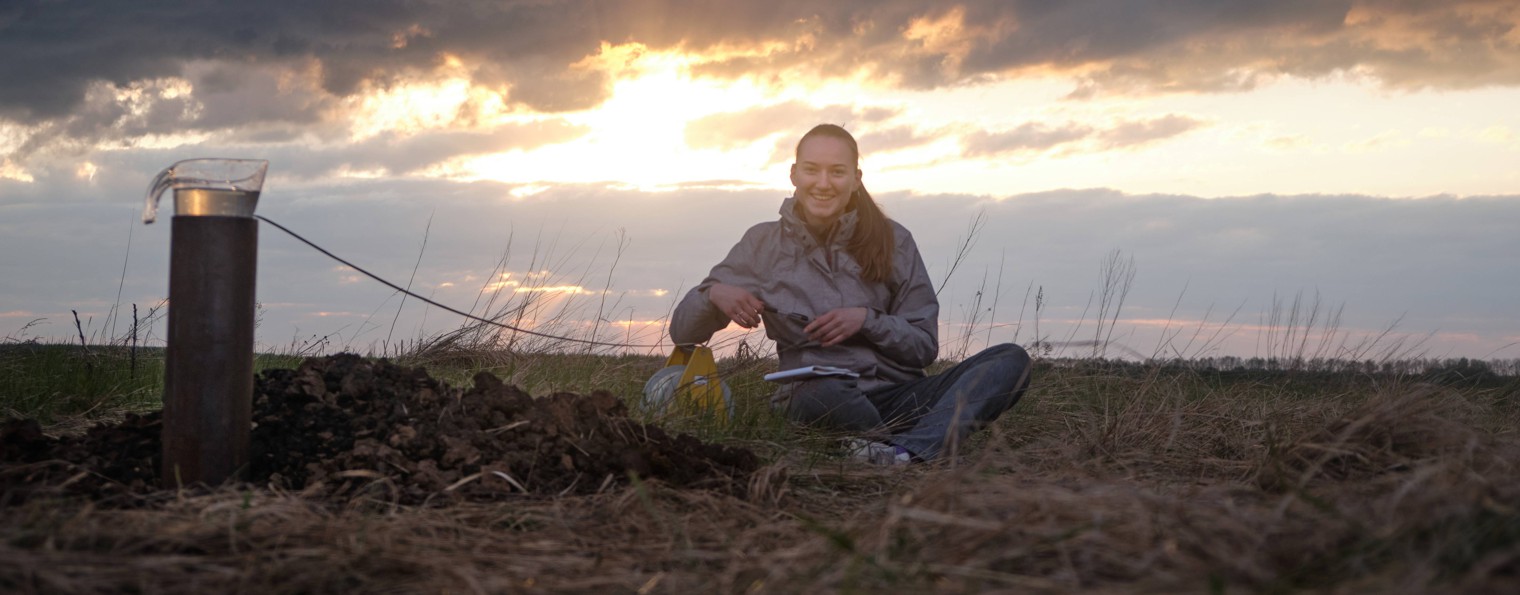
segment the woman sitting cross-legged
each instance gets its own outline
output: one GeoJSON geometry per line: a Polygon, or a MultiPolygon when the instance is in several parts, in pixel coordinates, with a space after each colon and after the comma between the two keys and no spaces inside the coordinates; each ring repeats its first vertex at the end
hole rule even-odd
{"type": "Polygon", "coordinates": [[[891,465],[927,461],[956,453],[965,437],[1015,405],[1029,384],[1031,361],[1024,349],[1012,343],[993,346],[932,377],[923,370],[938,357],[938,303],[916,244],[907,229],[885,216],[862,185],[858,146],[852,136],[838,125],[814,126],[798,143],[790,177],[796,192],[781,204],[780,219],[753,225],[703,282],[686,294],[673,313],[669,334],[678,346],[701,343],[732,322],[748,329],[763,325],[768,337],[776,342],[781,370],[817,365],[849,369],[859,377],[819,377],[782,384],[772,402],[791,419],[858,435],[850,444],[855,457],[874,463],[891,465]]]}

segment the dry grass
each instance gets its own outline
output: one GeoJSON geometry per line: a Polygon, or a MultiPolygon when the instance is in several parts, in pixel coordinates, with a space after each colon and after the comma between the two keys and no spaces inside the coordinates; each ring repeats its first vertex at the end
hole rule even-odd
{"type": "Polygon", "coordinates": [[[338,509],[294,495],[259,489],[226,489],[208,494],[167,494],[147,509],[106,510],[78,501],[41,501],[0,510],[0,590],[15,592],[659,592],[1134,592],[1515,592],[1520,586],[1520,443],[1513,392],[1458,391],[1430,385],[1373,386],[1309,396],[1273,384],[1215,385],[1187,375],[1155,373],[1138,377],[1049,372],[1014,412],[953,461],[901,471],[879,471],[805,451],[786,451],[753,479],[746,499],[643,482],[611,494],[413,509],[373,500],[338,509]]]}

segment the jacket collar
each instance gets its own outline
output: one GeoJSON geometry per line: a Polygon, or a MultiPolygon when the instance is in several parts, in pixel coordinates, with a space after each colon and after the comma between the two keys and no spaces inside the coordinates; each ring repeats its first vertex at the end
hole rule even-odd
{"type": "MultiPolygon", "coordinates": [[[[781,222],[786,233],[792,236],[807,246],[816,243],[814,237],[808,230],[806,224],[796,210],[797,204],[795,197],[787,197],[780,208],[781,222]]],[[[858,214],[853,208],[841,214],[835,224],[835,228],[830,238],[830,244],[842,248],[853,235],[858,221],[858,214]]]]}

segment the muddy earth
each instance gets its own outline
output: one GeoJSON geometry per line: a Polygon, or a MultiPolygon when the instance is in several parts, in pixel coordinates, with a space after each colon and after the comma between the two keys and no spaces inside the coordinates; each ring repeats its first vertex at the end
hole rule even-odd
{"type": "MultiPolygon", "coordinates": [[[[307,360],[296,369],[268,369],[256,377],[248,483],[336,501],[369,498],[405,504],[441,504],[460,500],[481,501],[533,495],[586,494],[650,479],[684,487],[742,492],[759,461],[751,451],[704,442],[631,420],[622,401],[604,390],[587,395],[559,393],[536,399],[486,372],[475,375],[471,389],[454,388],[429,376],[426,371],[345,354],[307,360]]],[[[40,494],[78,495],[129,505],[170,487],[159,483],[162,420],[156,412],[94,427],[78,436],[45,436],[36,420],[0,421],[0,506],[13,505],[40,494]]]]}

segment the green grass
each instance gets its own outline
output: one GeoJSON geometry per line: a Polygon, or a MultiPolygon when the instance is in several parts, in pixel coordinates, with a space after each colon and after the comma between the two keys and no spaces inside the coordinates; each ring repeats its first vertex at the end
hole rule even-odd
{"type": "Polygon", "coordinates": [[[90,416],[97,413],[152,410],[160,407],[163,376],[163,353],[161,349],[138,351],[135,364],[128,350],[96,346],[87,349],[76,345],[56,345],[32,343],[0,344],[0,410],[13,416],[36,418],[45,423],[66,417],[90,416]]]}
{"type": "MultiPolygon", "coordinates": [[[[536,354],[530,356],[480,353],[443,360],[402,356],[390,359],[399,365],[424,367],[434,377],[455,386],[469,387],[476,373],[488,372],[537,396],[561,392],[587,393],[604,389],[624,399],[636,417],[710,440],[770,441],[784,437],[787,426],[767,405],[773,385],[760,378],[775,365],[768,360],[723,360],[719,362],[736,404],[734,420],[723,420],[701,415],[644,411],[638,406],[646,380],[665,365],[665,357],[644,355],[536,354]]],[[[124,413],[152,411],[162,408],[165,351],[161,348],[138,349],[135,358],[128,348],[30,343],[0,344],[0,417],[34,418],[46,426],[68,420],[73,425],[118,417],[124,413]]],[[[282,354],[256,354],[254,372],[275,368],[297,368],[304,358],[282,354]]]]}
{"type": "Polygon", "coordinates": [[[432,376],[455,386],[469,386],[475,373],[488,372],[536,396],[562,392],[587,393],[603,389],[623,399],[635,417],[680,432],[690,433],[705,440],[763,442],[787,439],[790,428],[768,405],[775,384],[764,381],[762,375],[775,370],[774,360],[767,358],[726,358],[716,362],[735,403],[733,420],[724,419],[699,412],[649,411],[640,405],[643,389],[648,379],[665,366],[666,355],[602,355],[575,353],[517,355],[475,353],[470,357],[454,357],[446,360],[406,357],[393,358],[393,362],[401,365],[425,367],[432,376]]]}
{"type": "MultiPolygon", "coordinates": [[[[736,406],[733,421],[698,415],[643,411],[639,404],[645,382],[665,364],[665,356],[573,353],[520,354],[469,352],[444,359],[401,355],[390,360],[400,365],[424,367],[430,375],[455,386],[470,386],[475,373],[488,372],[537,396],[561,392],[587,393],[604,389],[626,400],[636,417],[711,440],[828,442],[830,436],[797,437],[794,429],[770,409],[768,402],[775,385],[761,379],[776,366],[771,357],[727,358],[718,362],[736,406]]],[[[1373,387],[1421,381],[1462,389],[1477,399],[1505,408],[1520,406],[1520,378],[1491,376],[1476,384],[1469,379],[1433,374],[1409,375],[1251,370],[1218,371],[1092,360],[1037,360],[1034,392],[1063,395],[1061,407],[1117,414],[1124,408],[1125,396],[1162,392],[1181,402],[1222,397],[1264,402],[1283,398],[1312,401],[1331,395],[1352,394],[1373,387]]],[[[164,349],[139,348],[134,356],[128,348],[27,342],[0,344],[0,416],[34,418],[46,425],[64,419],[79,421],[162,408],[164,349]]],[[[273,352],[256,354],[254,370],[298,367],[304,357],[273,352]]],[[[950,366],[953,362],[941,361],[929,369],[931,374],[950,366]]]]}
{"type": "MultiPolygon", "coordinates": [[[[139,348],[135,354],[128,348],[116,346],[92,346],[85,348],[75,344],[21,343],[0,343],[0,417],[34,418],[45,425],[67,419],[112,418],[127,412],[153,411],[162,407],[165,352],[163,348],[139,348]]],[[[294,368],[302,358],[275,354],[257,354],[254,363],[255,372],[270,368],[294,368]]]]}
{"type": "MultiPolygon", "coordinates": [[[[446,359],[404,356],[387,358],[398,365],[423,367],[430,375],[454,386],[469,387],[477,373],[488,372],[539,397],[558,392],[587,393],[603,389],[623,399],[636,419],[705,440],[741,444],[762,453],[803,452],[805,461],[821,461],[837,455],[837,435],[795,427],[768,406],[775,385],[762,379],[776,367],[773,358],[720,359],[718,363],[735,405],[732,420],[702,412],[648,411],[640,405],[644,383],[665,365],[665,356],[569,353],[520,355],[476,352],[446,359]]],[[[114,421],[126,413],[138,413],[162,409],[165,352],[162,348],[138,349],[135,362],[126,348],[93,346],[86,350],[75,344],[10,343],[0,346],[0,418],[31,418],[68,434],[100,421],[114,421]]],[[[297,368],[305,357],[267,353],[255,355],[255,372],[273,368],[297,368]]]]}

